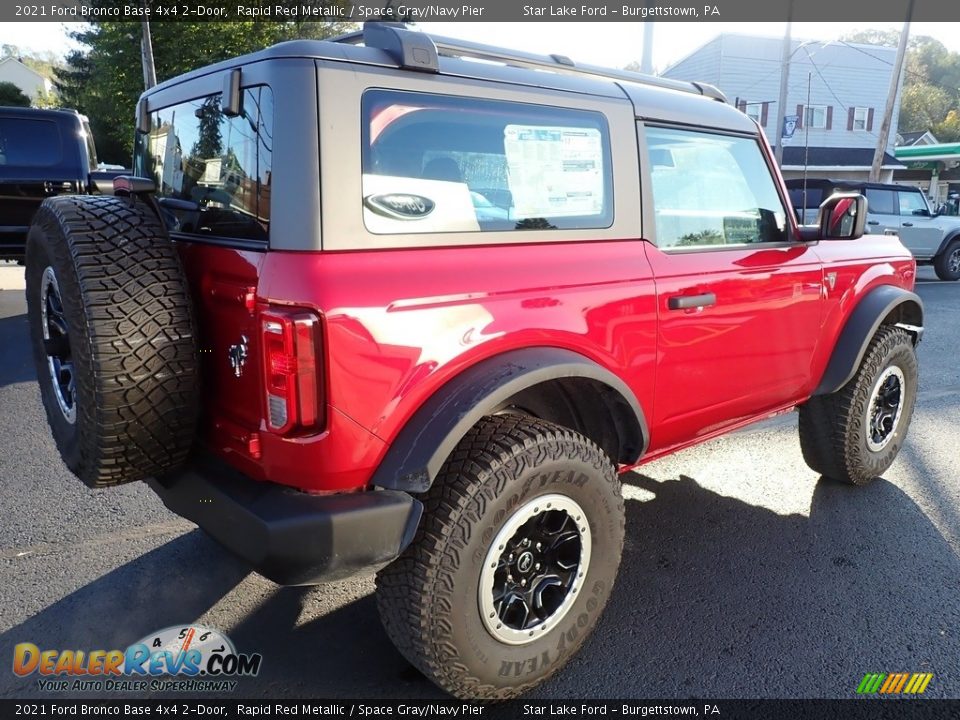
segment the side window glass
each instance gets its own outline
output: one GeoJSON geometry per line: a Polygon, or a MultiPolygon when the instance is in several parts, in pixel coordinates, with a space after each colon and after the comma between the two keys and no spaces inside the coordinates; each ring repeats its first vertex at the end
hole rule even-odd
{"type": "Polygon", "coordinates": [[[152,129],[147,136],[138,138],[137,156],[138,170],[153,178],[157,186],[157,198],[171,231],[214,237],[267,241],[269,230],[273,108],[271,90],[264,85],[243,90],[242,113],[235,117],[226,117],[221,111],[219,94],[162,109],[151,116],[152,129]]]}
{"type": "Polygon", "coordinates": [[[868,203],[868,214],[882,214],[897,215],[895,192],[890,190],[866,188],[866,196],[868,203]]]}
{"type": "Polygon", "coordinates": [[[613,221],[613,194],[608,127],[601,113],[507,102],[384,90],[368,90],[363,97],[363,218],[368,231],[379,234],[426,233],[607,228],[613,221]]]}
{"type": "Polygon", "coordinates": [[[925,215],[929,212],[923,197],[920,192],[906,191],[898,191],[900,214],[904,216],[925,215]]]}
{"type": "Polygon", "coordinates": [[[763,242],[780,242],[788,239],[785,209],[756,139],[683,130],[647,127],[646,132],[658,243],[661,248],[734,245],[763,242]]]}

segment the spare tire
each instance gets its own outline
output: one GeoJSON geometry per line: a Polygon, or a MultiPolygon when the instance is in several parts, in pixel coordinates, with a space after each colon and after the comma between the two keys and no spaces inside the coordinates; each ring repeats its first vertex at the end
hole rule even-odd
{"type": "Polygon", "coordinates": [[[57,447],[69,470],[90,487],[105,487],[153,476],[175,469],[183,463],[194,439],[199,411],[199,366],[193,310],[180,260],[161,222],[147,203],[133,198],[97,196],[67,196],[46,199],[36,214],[28,234],[26,253],[26,294],[33,352],[44,407],[57,447]]]}

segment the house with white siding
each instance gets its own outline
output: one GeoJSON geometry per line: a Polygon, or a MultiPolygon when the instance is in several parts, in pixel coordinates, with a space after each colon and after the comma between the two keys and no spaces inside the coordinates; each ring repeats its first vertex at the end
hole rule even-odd
{"type": "MultiPolygon", "coordinates": [[[[717,86],[737,106],[760,123],[772,145],[783,141],[783,173],[786,178],[802,177],[806,166],[808,175],[844,179],[866,179],[872,163],[896,53],[895,48],[838,41],[792,41],[789,59],[789,75],[785,113],[788,137],[780,138],[776,127],[783,45],[783,39],[725,32],[663,71],[662,77],[706,82],[717,86]]],[[[881,181],[892,181],[893,170],[904,168],[891,154],[896,143],[900,96],[899,90],[887,142],[889,149],[883,160],[881,181]]]]}
{"type": "Polygon", "coordinates": [[[0,82],[10,82],[17,86],[23,93],[33,101],[37,99],[39,95],[50,93],[53,88],[52,82],[41,74],[28,67],[17,58],[10,56],[0,59],[0,82]]]}

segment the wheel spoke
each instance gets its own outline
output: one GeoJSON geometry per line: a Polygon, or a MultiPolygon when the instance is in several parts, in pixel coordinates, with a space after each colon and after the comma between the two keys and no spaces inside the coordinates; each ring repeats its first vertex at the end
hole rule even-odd
{"type": "Polygon", "coordinates": [[[550,554],[552,562],[556,567],[565,570],[569,570],[575,568],[579,562],[580,550],[580,536],[578,531],[574,530],[565,533],[556,539],[550,549],[550,554]]]}
{"type": "Polygon", "coordinates": [[[498,614],[501,621],[511,627],[518,629],[525,629],[530,615],[530,609],[525,598],[521,595],[516,593],[510,593],[500,605],[500,609],[498,614]]]}
{"type": "Polygon", "coordinates": [[[563,580],[554,574],[540,578],[531,588],[531,606],[534,613],[541,622],[549,617],[560,603],[567,591],[563,580]]]}
{"type": "Polygon", "coordinates": [[[73,370],[73,364],[68,362],[69,372],[68,380],[66,384],[67,397],[69,398],[70,407],[75,406],[77,389],[76,388],[76,376],[73,370]]]}

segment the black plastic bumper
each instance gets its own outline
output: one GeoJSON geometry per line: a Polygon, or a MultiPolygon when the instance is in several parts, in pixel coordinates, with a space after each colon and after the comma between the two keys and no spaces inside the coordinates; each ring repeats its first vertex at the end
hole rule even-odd
{"type": "Polygon", "coordinates": [[[148,482],[170,510],[194,522],[228,549],[251,564],[257,572],[281,585],[307,585],[341,579],[365,570],[375,570],[396,558],[412,540],[422,512],[422,504],[404,492],[382,490],[349,494],[319,496],[306,494],[280,485],[254,481],[225,467],[196,465],[177,474],[148,482]]]}

